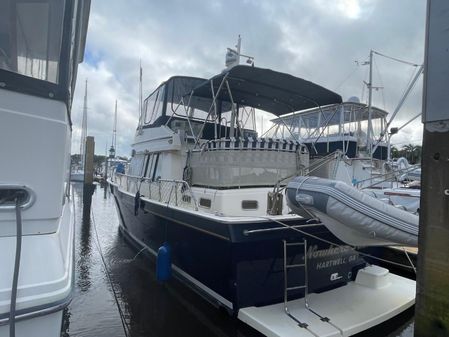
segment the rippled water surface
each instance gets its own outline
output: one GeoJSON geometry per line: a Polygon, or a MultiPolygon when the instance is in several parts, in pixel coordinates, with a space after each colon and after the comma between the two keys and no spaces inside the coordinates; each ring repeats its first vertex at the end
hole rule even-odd
{"type": "MultiPolygon", "coordinates": [[[[120,235],[118,219],[112,194],[107,193],[105,199],[103,190],[98,185],[92,197],[92,217],[82,220],[82,185],[73,184],[75,198],[76,214],[76,273],[74,297],[66,312],[63,327],[63,337],[106,337],[125,336],[140,337],[149,336],[153,337],[200,336],[236,336],[240,337],[261,336],[258,332],[217,309],[180,282],[172,280],[166,284],[160,284],[155,280],[155,264],[142,254],[136,257],[137,251],[120,235]],[[101,257],[100,250],[102,251],[108,272],[104,268],[101,257]],[[120,308],[116,304],[115,296],[117,298],[120,308]],[[122,323],[120,310],[124,319],[122,323]]],[[[362,336],[413,337],[413,312],[409,311],[387,324],[370,331],[362,336]]]]}

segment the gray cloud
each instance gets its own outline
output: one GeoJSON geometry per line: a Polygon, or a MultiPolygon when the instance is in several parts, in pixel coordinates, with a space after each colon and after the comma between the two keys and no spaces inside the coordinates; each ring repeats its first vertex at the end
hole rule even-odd
{"type": "MultiPolygon", "coordinates": [[[[223,70],[225,49],[234,45],[238,34],[243,36],[243,52],[255,57],[256,65],[290,73],[338,91],[345,99],[355,95],[361,97],[362,81],[366,79],[367,69],[353,62],[367,60],[370,49],[418,63],[423,61],[425,15],[425,2],[418,0],[377,1],[373,0],[300,1],[286,0],[280,2],[248,0],[183,1],[179,0],[153,1],[137,0],[123,1],[97,0],[92,2],[91,17],[88,35],[86,63],[81,65],[73,109],[74,130],[72,150],[78,153],[84,79],[89,78],[89,134],[96,137],[96,153],[102,153],[111,144],[114,102],[118,99],[118,155],[129,155],[138,116],[138,79],[140,58],[144,71],[144,95],[148,95],[159,83],[174,75],[187,75],[209,77],[223,70]]],[[[374,104],[390,111],[394,109],[411,76],[412,68],[377,57],[373,85],[385,87],[374,95],[374,104]]],[[[421,110],[421,83],[419,83],[398,117],[397,126],[421,110]]],[[[394,138],[399,144],[420,141],[422,130],[418,120],[394,138]]]]}

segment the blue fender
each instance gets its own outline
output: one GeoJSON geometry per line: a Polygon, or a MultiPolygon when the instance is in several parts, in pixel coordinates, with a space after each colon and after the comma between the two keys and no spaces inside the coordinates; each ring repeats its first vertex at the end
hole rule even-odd
{"type": "Polygon", "coordinates": [[[156,276],[157,280],[162,282],[164,281],[168,281],[171,277],[172,272],[171,267],[171,248],[167,241],[158,249],[158,251],[156,265],[156,276]]]}

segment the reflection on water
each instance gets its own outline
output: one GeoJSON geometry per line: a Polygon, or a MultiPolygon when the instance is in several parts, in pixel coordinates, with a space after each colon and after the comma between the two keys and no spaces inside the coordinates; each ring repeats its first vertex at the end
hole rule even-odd
{"type": "MultiPolygon", "coordinates": [[[[93,217],[88,221],[82,222],[82,184],[73,184],[76,212],[76,237],[75,250],[76,280],[73,300],[64,315],[63,337],[112,337],[126,336],[122,324],[114,296],[115,291],[131,337],[152,336],[156,337],[195,336],[215,336],[219,337],[232,336],[240,337],[261,336],[258,332],[219,310],[201,298],[189,288],[175,280],[162,285],[156,281],[154,263],[143,254],[136,256],[137,251],[123,238],[118,229],[118,219],[112,195],[108,192],[105,199],[98,185],[92,199],[92,209],[93,217]],[[112,289],[105,272],[96,242],[95,229],[97,229],[98,237],[110,274],[113,285],[112,289]]],[[[374,331],[365,336],[392,336],[410,337],[414,334],[410,311],[394,322],[374,331]]]]}

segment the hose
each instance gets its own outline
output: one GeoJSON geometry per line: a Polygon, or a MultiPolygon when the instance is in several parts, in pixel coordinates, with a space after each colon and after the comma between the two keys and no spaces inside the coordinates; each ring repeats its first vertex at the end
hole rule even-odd
{"type": "Polygon", "coordinates": [[[21,253],[22,239],[22,222],[21,211],[18,196],[15,200],[16,222],[16,247],[14,268],[13,279],[11,294],[10,312],[9,319],[9,337],[15,337],[15,326],[16,306],[17,292],[21,253]]]}

